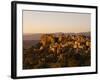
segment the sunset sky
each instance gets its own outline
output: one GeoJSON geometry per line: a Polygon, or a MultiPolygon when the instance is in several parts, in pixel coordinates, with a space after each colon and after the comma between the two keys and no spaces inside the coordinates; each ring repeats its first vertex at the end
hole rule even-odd
{"type": "Polygon", "coordinates": [[[91,20],[91,16],[90,14],[82,13],[71,13],[67,12],[69,13],[65,12],[67,13],[59,12],[53,12],[37,11],[25,11],[27,10],[23,11],[23,32],[24,34],[39,33],[49,33],[62,32],[66,33],[73,32],[71,33],[76,32],[74,33],[83,32],[89,32],[90,30],[91,24],[90,26],[91,22],[90,24],[91,20]]]}

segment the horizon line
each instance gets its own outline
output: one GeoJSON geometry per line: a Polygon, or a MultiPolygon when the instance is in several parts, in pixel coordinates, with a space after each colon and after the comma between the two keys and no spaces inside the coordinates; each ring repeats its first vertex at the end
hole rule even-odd
{"type": "Polygon", "coordinates": [[[45,33],[22,33],[25,34],[50,34],[61,33],[76,33],[74,34],[81,33],[85,33],[90,32],[92,31],[88,31],[86,32],[56,32],[52,33],[54,32],[50,33],[51,32],[45,33]]]}

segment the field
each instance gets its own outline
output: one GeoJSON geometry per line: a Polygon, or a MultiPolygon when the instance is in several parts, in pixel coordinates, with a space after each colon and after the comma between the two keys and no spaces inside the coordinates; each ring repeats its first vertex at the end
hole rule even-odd
{"type": "Polygon", "coordinates": [[[29,46],[33,46],[37,44],[38,42],[39,44],[39,40],[23,40],[23,44],[25,49],[27,49],[31,47],[29,46]]]}
{"type": "Polygon", "coordinates": [[[23,43],[23,69],[35,69],[48,68],[52,68],[69,67],[77,67],[90,66],[91,64],[91,40],[90,33],[69,33],[71,34],[63,33],[58,33],[60,34],[56,33],[57,34],[52,33],[54,34],[38,34],[38,36],[37,38],[37,34],[33,35],[30,35],[24,36],[23,43]]]}

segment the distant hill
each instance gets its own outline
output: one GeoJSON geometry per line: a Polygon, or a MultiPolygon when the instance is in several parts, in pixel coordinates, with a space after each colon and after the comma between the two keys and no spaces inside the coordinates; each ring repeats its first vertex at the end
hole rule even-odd
{"type": "Polygon", "coordinates": [[[27,34],[23,35],[23,39],[26,40],[40,40],[41,35],[43,35],[41,33],[37,33],[35,34],[27,34]]]}
{"type": "MultiPolygon", "coordinates": [[[[23,40],[40,40],[41,35],[43,35],[43,33],[37,33],[33,34],[24,34],[23,36],[23,40]]],[[[82,32],[78,33],[63,33],[66,35],[81,35],[90,36],[90,32],[82,32]]],[[[50,33],[53,34],[58,35],[62,33],[63,32],[59,32],[55,33],[50,33]]],[[[48,32],[47,34],[49,34],[48,32]]]]}

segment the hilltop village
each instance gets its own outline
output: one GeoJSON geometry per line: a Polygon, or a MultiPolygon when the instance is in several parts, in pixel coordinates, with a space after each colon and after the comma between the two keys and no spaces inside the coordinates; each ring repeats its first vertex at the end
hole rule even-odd
{"type": "Polygon", "coordinates": [[[50,68],[68,67],[73,67],[86,66],[90,66],[91,64],[91,40],[90,36],[86,36],[82,34],[78,35],[79,34],[70,35],[66,35],[62,33],[62,34],[57,35],[53,34],[43,34],[40,39],[40,40],[36,45],[30,46],[31,47],[27,49],[23,49],[23,69],[29,69],[50,68]]]}

